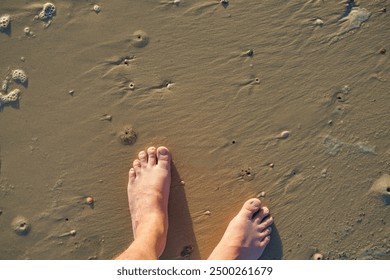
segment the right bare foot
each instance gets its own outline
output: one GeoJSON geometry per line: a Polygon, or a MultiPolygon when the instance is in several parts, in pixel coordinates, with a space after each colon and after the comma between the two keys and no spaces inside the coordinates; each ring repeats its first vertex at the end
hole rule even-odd
{"type": "Polygon", "coordinates": [[[261,203],[259,199],[253,198],[246,201],[237,216],[233,218],[219,243],[210,255],[209,259],[220,260],[231,260],[235,259],[254,260],[259,259],[270,240],[271,226],[273,222],[273,218],[269,214],[269,209],[266,207],[261,207],[261,203]]]}

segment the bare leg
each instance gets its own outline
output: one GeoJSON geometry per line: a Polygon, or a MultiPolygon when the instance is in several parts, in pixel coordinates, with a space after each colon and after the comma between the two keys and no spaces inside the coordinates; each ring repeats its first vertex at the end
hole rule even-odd
{"type": "Polygon", "coordinates": [[[270,240],[271,226],[274,220],[269,215],[269,209],[261,206],[260,200],[254,198],[245,202],[239,213],[232,220],[229,224],[221,240],[209,257],[209,259],[226,260],[241,259],[252,260],[259,259],[270,240]]]}
{"type": "Polygon", "coordinates": [[[155,147],[149,147],[146,154],[143,150],[138,154],[138,159],[134,160],[133,165],[129,172],[129,181],[127,189],[128,195],[129,205],[132,221],[134,240],[130,246],[115,259],[158,259],[161,255],[165,247],[168,227],[168,201],[171,179],[171,155],[166,147],[159,147],[156,151],[155,147]]]}

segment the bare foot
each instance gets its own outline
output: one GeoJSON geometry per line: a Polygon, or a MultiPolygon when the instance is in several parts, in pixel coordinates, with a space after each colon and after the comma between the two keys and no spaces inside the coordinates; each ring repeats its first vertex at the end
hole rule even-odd
{"type": "Polygon", "coordinates": [[[232,220],[229,224],[221,240],[208,259],[227,260],[239,259],[252,260],[256,260],[261,256],[270,239],[271,227],[273,220],[271,216],[269,216],[269,209],[266,207],[261,207],[261,203],[260,200],[254,198],[245,202],[245,203],[240,211],[232,220]]]}
{"type": "Polygon", "coordinates": [[[171,179],[171,157],[167,147],[159,147],[156,151],[155,147],[149,147],[146,154],[144,150],[138,154],[138,159],[134,160],[133,165],[129,172],[129,181],[127,189],[134,239],[134,241],[128,249],[116,258],[121,259],[156,259],[161,255],[165,247],[168,227],[168,201],[171,179]]]}

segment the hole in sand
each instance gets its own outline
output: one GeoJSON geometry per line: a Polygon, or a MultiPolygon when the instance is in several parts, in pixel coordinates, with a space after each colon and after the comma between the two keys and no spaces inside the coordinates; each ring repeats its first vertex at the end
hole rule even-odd
{"type": "Polygon", "coordinates": [[[390,192],[390,187],[389,185],[386,189],[387,192],[390,192]]]}

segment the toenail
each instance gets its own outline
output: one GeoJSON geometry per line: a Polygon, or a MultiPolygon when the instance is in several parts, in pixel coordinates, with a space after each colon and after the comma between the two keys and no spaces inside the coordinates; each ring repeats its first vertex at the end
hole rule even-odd
{"type": "Polygon", "coordinates": [[[270,234],[272,232],[272,228],[270,226],[267,230],[268,233],[270,234]]]}
{"type": "Polygon", "coordinates": [[[149,153],[154,153],[155,151],[155,147],[149,147],[148,150],[149,153]]]}
{"type": "Polygon", "coordinates": [[[139,156],[144,157],[142,156],[146,156],[146,153],[143,151],[142,150],[139,154],[139,156]]]}
{"type": "Polygon", "coordinates": [[[160,149],[159,150],[159,154],[164,155],[168,155],[168,150],[164,148],[160,149]]]}

